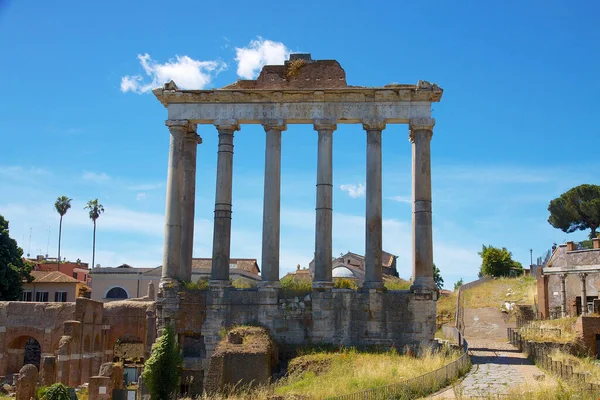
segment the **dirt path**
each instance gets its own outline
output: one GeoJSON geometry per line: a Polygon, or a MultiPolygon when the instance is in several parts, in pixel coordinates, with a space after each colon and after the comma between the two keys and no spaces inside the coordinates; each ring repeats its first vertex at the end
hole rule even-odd
{"type": "Polygon", "coordinates": [[[465,336],[468,342],[473,366],[470,372],[456,385],[436,394],[431,398],[457,398],[461,399],[483,397],[507,393],[511,389],[526,384],[530,387],[551,379],[547,376],[520,352],[506,341],[506,327],[515,326],[506,322],[501,312],[492,308],[483,308],[481,309],[465,309],[465,336]]]}

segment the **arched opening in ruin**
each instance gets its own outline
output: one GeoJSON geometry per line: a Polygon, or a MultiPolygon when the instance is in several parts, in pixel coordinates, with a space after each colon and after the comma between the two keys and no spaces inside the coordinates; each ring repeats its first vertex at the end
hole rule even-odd
{"type": "Polygon", "coordinates": [[[116,286],[107,291],[107,292],[104,298],[114,300],[119,300],[128,299],[129,297],[126,290],[124,288],[116,286]]]}
{"type": "Polygon", "coordinates": [[[38,340],[30,336],[21,336],[14,339],[9,343],[7,351],[7,373],[10,374],[18,373],[23,366],[27,364],[33,364],[39,371],[41,354],[41,346],[38,340]]]}
{"type": "Polygon", "coordinates": [[[126,334],[118,338],[114,346],[113,353],[115,362],[122,362],[125,364],[134,364],[143,363],[144,357],[144,342],[137,336],[133,334],[126,334]]]}

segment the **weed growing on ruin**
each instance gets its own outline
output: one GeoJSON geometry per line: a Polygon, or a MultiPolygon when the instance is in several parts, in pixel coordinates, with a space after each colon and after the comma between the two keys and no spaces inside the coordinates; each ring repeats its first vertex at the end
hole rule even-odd
{"type": "Polygon", "coordinates": [[[68,387],[61,383],[56,383],[38,392],[38,396],[43,395],[39,398],[42,400],[70,400],[71,398],[68,387]]]}
{"type": "Polygon", "coordinates": [[[160,336],[152,347],[152,354],[145,364],[142,377],[150,392],[152,399],[159,400],[168,400],[178,387],[180,376],[180,367],[183,361],[178,346],[175,341],[175,333],[172,326],[167,325],[160,336]]]}
{"type": "Polygon", "coordinates": [[[337,278],[335,279],[334,280],[334,288],[341,289],[350,289],[355,290],[359,289],[357,284],[354,280],[346,278],[337,278]]]}
{"type": "Polygon", "coordinates": [[[205,291],[209,289],[209,284],[208,279],[204,278],[205,279],[199,279],[198,281],[194,282],[182,282],[182,288],[186,290],[192,290],[205,291]]]}
{"type": "Polygon", "coordinates": [[[312,283],[309,279],[296,278],[292,276],[284,276],[280,281],[281,287],[281,291],[283,298],[288,298],[299,297],[304,296],[311,293],[312,289],[312,283]]]}
{"type": "Polygon", "coordinates": [[[384,280],[384,285],[387,290],[406,290],[410,289],[411,284],[409,281],[399,278],[390,278],[392,279],[388,279],[384,280]]]}

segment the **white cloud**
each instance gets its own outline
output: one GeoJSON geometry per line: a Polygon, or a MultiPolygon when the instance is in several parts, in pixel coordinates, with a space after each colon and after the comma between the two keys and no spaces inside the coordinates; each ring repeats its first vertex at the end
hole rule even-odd
{"type": "Polygon", "coordinates": [[[392,197],[388,197],[388,199],[394,201],[402,203],[411,204],[413,203],[412,198],[408,196],[390,196],[392,197]]]}
{"type": "Polygon", "coordinates": [[[235,60],[238,62],[237,75],[244,79],[255,79],[264,65],[281,65],[288,58],[290,51],[282,42],[276,42],[258,37],[258,40],[252,40],[247,47],[236,48],[236,56],[235,60]]]}
{"type": "Polygon", "coordinates": [[[361,183],[361,184],[356,185],[352,184],[344,184],[340,186],[340,189],[348,193],[350,197],[354,198],[358,198],[364,196],[365,194],[366,189],[365,185],[361,183]]]}
{"type": "Polygon", "coordinates": [[[164,63],[159,63],[151,59],[150,54],[137,55],[140,63],[146,74],[151,80],[146,82],[141,75],[123,76],[120,87],[122,92],[132,92],[140,94],[145,93],[172,80],[182,89],[203,89],[211,82],[214,77],[227,68],[227,64],[219,60],[203,61],[195,60],[187,56],[180,56],[176,55],[176,59],[171,59],[164,63]]]}
{"type": "Polygon", "coordinates": [[[144,200],[146,197],[146,193],[141,192],[136,195],[136,200],[144,200]]]}
{"type": "Polygon", "coordinates": [[[93,172],[85,171],[82,176],[82,178],[86,181],[92,182],[95,183],[102,183],[107,181],[111,179],[110,178],[106,173],[97,173],[93,172]]]}

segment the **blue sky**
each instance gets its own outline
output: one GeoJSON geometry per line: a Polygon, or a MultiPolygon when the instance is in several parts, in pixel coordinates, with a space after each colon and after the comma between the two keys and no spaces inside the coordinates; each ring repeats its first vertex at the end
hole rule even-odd
{"type": "MultiPolygon", "coordinates": [[[[458,278],[476,279],[481,244],[507,247],[519,261],[528,266],[531,247],[535,259],[556,242],[585,239],[587,231],[567,235],[547,224],[549,200],[581,183],[598,183],[600,134],[597,122],[600,60],[600,31],[597,26],[598,2],[536,1],[438,1],[384,2],[380,1],[228,2],[66,2],[0,1],[0,72],[3,94],[0,112],[0,212],[10,221],[11,233],[28,253],[57,255],[58,216],[52,206],[58,195],[73,197],[73,207],[65,217],[62,255],[91,262],[92,224],[83,210],[86,201],[97,197],[107,210],[98,221],[96,263],[112,267],[124,262],[141,268],[161,264],[169,134],[164,124],[166,110],[146,89],[169,77],[194,88],[217,88],[251,75],[265,62],[280,62],[288,52],[310,52],[315,59],[337,59],[345,69],[349,85],[376,86],[392,83],[415,83],[420,79],[436,82],[445,90],[442,102],[433,105],[437,122],[432,143],[434,258],[449,288],[458,278]]],[[[283,134],[281,274],[309,263],[314,249],[314,216],[317,133],[309,126],[295,126],[283,134]]],[[[334,252],[364,252],[364,197],[360,189],[365,180],[365,134],[360,126],[340,126],[334,137],[334,252]]],[[[265,134],[256,126],[242,126],[235,139],[232,257],[260,257],[260,248],[265,134]]],[[[384,201],[384,249],[398,255],[399,275],[410,277],[411,159],[406,126],[389,126],[383,135],[384,201]]],[[[195,257],[211,256],[217,136],[214,126],[199,127],[204,142],[198,149],[195,257]]]]}

